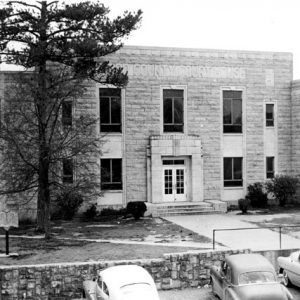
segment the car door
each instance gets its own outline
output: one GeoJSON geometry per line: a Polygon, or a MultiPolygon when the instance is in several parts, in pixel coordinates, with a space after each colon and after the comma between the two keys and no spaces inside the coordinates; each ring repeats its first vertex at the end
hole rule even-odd
{"type": "Polygon", "coordinates": [[[232,285],[232,271],[231,269],[227,264],[225,269],[224,267],[224,277],[222,287],[222,300],[226,300],[227,298],[228,293],[228,289],[231,289],[232,285]]]}
{"type": "Polygon", "coordinates": [[[212,279],[213,280],[214,288],[215,293],[222,299],[223,291],[223,283],[225,276],[224,270],[225,270],[227,266],[225,261],[223,261],[222,260],[220,269],[218,269],[218,271],[214,273],[215,277],[214,275],[212,279]]]}

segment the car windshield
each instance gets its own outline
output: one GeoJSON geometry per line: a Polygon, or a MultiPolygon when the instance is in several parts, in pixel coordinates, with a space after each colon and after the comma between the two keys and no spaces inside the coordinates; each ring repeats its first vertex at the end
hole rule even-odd
{"type": "Polygon", "coordinates": [[[153,290],[153,289],[150,284],[144,283],[133,283],[135,284],[126,285],[122,287],[121,286],[122,297],[123,295],[122,300],[142,300],[140,299],[147,300],[152,300],[157,299],[153,290]]]}
{"type": "Polygon", "coordinates": [[[239,284],[251,284],[260,283],[275,282],[276,280],[273,273],[272,272],[264,271],[257,271],[253,272],[248,272],[244,273],[239,276],[239,284]]]}

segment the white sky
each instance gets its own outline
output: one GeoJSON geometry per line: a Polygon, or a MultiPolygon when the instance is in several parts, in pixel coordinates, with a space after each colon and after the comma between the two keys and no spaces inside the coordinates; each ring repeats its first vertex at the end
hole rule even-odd
{"type": "MultiPolygon", "coordinates": [[[[300,0],[101,0],[105,5],[111,9],[111,16],[122,15],[125,10],[134,11],[142,8],[143,18],[139,29],[131,33],[125,44],[130,45],[177,47],[217,49],[272,51],[292,52],[294,57],[294,79],[300,79],[300,0]]],[[[81,0],[65,0],[65,2],[77,2],[81,0]]],[[[35,2],[32,0],[24,0],[28,2],[35,2]]]]}
{"type": "Polygon", "coordinates": [[[124,10],[135,11],[140,8],[143,12],[143,18],[140,28],[131,34],[124,44],[131,45],[137,45],[218,49],[248,50],[290,52],[294,54],[294,79],[300,79],[300,0],[295,0],[103,0],[102,2],[111,9],[112,16],[121,15],[124,10]]]}

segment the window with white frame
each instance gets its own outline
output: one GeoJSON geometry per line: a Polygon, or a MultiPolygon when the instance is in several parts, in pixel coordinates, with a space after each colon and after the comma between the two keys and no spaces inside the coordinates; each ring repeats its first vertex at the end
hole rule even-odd
{"type": "Polygon", "coordinates": [[[100,132],[122,132],[121,111],[121,88],[99,88],[100,104],[100,132]]]}
{"type": "Polygon", "coordinates": [[[271,157],[266,157],[266,178],[274,178],[275,172],[274,160],[274,156],[269,156],[271,157]]]}
{"type": "Polygon", "coordinates": [[[274,121],[274,104],[272,103],[268,103],[266,104],[265,113],[266,127],[274,127],[275,122],[274,121]]]}
{"type": "Polygon", "coordinates": [[[224,187],[236,187],[243,186],[243,158],[241,157],[224,157],[223,160],[224,183],[224,187]]]}
{"type": "Polygon", "coordinates": [[[106,159],[101,159],[101,188],[104,190],[118,190],[122,189],[122,159],[120,158],[110,158],[106,159]]]}
{"type": "Polygon", "coordinates": [[[163,89],[163,132],[184,132],[184,89],[163,89]]]}
{"type": "Polygon", "coordinates": [[[223,132],[226,133],[242,133],[242,91],[230,90],[223,90],[223,132]]]}

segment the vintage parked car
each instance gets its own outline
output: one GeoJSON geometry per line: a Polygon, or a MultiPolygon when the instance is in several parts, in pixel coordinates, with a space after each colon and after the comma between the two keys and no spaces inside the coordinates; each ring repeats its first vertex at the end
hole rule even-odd
{"type": "Polygon", "coordinates": [[[277,261],[278,261],[279,270],[279,274],[282,274],[283,279],[282,282],[285,286],[289,286],[292,284],[296,286],[300,287],[300,251],[296,251],[291,253],[290,256],[286,257],[278,257],[277,261]]]}
{"type": "Polygon", "coordinates": [[[99,276],[95,281],[90,280],[84,281],[83,285],[84,291],[84,298],[91,300],[159,300],[159,298],[155,283],[150,274],[142,267],[135,265],[120,265],[107,268],[107,269],[100,271],[99,276]]]}
{"type": "Polygon", "coordinates": [[[266,258],[258,254],[237,254],[235,255],[231,255],[225,258],[220,267],[214,265],[211,269],[211,278],[212,292],[222,300],[285,300],[294,299],[286,287],[279,283],[277,279],[277,275],[273,266],[266,258]]]}

